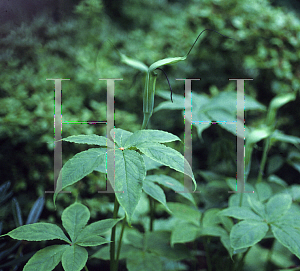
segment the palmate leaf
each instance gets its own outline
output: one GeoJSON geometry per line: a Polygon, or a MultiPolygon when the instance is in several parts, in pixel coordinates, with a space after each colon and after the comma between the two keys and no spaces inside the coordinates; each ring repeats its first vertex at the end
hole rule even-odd
{"type": "Polygon", "coordinates": [[[128,140],[128,139],[133,133],[119,128],[115,128],[110,131],[111,138],[112,137],[119,147],[124,147],[125,142],[128,140]]]}
{"type": "MultiPolygon", "coordinates": [[[[110,175],[108,178],[116,193],[117,200],[124,209],[129,223],[141,196],[143,183],[146,175],[146,169],[144,159],[135,149],[138,149],[153,160],[170,167],[191,177],[196,187],[196,182],[191,168],[186,159],[178,152],[159,143],[171,142],[180,139],[176,136],[168,132],[156,130],[141,130],[134,133],[117,128],[110,130],[110,134],[114,141],[108,144],[112,146],[116,144],[115,148],[93,148],[79,153],[65,163],[59,175],[54,196],[54,205],[58,193],[66,187],[75,183],[94,171],[107,172],[106,162],[107,158],[107,152],[113,152],[115,162],[114,165],[114,181],[110,175]]],[[[66,141],[77,143],[97,144],[103,147],[109,142],[105,137],[99,137],[95,135],[85,135],[83,136],[76,136],[65,138],[66,141]]]]}
{"type": "Polygon", "coordinates": [[[23,270],[30,271],[44,271],[53,270],[61,260],[65,271],[80,271],[85,266],[88,256],[87,250],[81,246],[96,246],[111,242],[98,235],[102,235],[122,219],[108,219],[99,221],[91,224],[85,227],[90,217],[90,213],[87,207],[80,203],[75,202],[63,211],[62,216],[62,222],[64,226],[71,238],[72,242],[66,237],[61,228],[56,225],[48,223],[38,223],[21,226],[2,236],[8,235],[12,238],[19,240],[36,241],[40,241],[58,239],[62,240],[68,243],[67,245],[55,245],[44,248],[35,253],[25,266],[23,270]]]}

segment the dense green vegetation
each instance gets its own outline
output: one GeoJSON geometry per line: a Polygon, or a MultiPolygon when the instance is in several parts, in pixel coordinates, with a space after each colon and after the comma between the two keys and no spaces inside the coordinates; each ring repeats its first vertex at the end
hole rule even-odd
{"type": "MultiPolygon", "coordinates": [[[[229,209],[239,205],[238,195],[227,194],[229,190],[235,190],[236,160],[236,133],[225,125],[193,124],[193,171],[200,194],[193,194],[193,201],[163,185],[167,203],[151,199],[150,193],[143,193],[132,217],[132,229],[126,224],[123,238],[125,250],[120,255],[120,270],[153,270],[147,264],[155,262],[155,270],[283,270],[291,266],[300,266],[300,230],[299,217],[300,187],[299,183],[300,161],[299,145],[300,129],[297,122],[300,118],[299,101],[300,77],[300,22],[298,14],[283,7],[273,6],[267,1],[216,1],[160,1],[117,1],[83,0],[74,6],[70,15],[56,22],[46,12],[29,23],[23,23],[17,27],[7,24],[1,26],[0,55],[0,169],[1,175],[0,206],[1,234],[7,233],[21,225],[39,222],[61,225],[62,213],[77,200],[89,209],[90,224],[100,220],[113,218],[114,194],[97,194],[98,190],[105,190],[106,173],[95,171],[67,188],[72,194],[60,194],[57,198],[55,211],[52,194],[45,194],[45,190],[53,190],[53,128],[54,83],[46,78],[59,78],[72,79],[62,83],[62,121],[67,122],[106,121],[106,83],[98,78],[124,78],[115,82],[115,127],[133,133],[141,129],[143,118],[143,106],[144,74],[122,62],[117,52],[108,40],[122,53],[149,66],[156,61],[169,57],[185,56],[202,29],[213,29],[236,40],[229,39],[212,31],[204,32],[185,61],[162,67],[168,76],[173,92],[174,104],[170,100],[169,85],[162,72],[157,71],[155,109],[147,128],[169,132],[179,137],[181,141],[167,141],[166,146],[184,153],[184,119],[183,115],[184,85],[178,78],[202,78],[192,83],[193,105],[193,120],[217,120],[225,114],[236,116],[234,101],[237,83],[228,78],[253,78],[245,83],[246,148],[252,152],[251,165],[246,188],[255,191],[254,198],[243,197],[241,210],[229,209]],[[263,233],[268,227],[267,238],[252,240],[245,246],[228,239],[232,228],[239,223],[250,225],[249,216],[259,221],[263,233]],[[289,223],[291,235],[296,243],[284,244],[279,227],[270,224],[284,222],[289,223]],[[150,238],[153,242],[146,248],[145,261],[137,263],[129,252],[141,254],[143,246],[150,238]],[[249,139],[251,131],[265,131],[264,135],[249,139]],[[272,210],[280,207],[282,216],[274,215],[272,210]],[[257,215],[267,220],[260,221],[257,215]]],[[[5,265],[16,258],[20,271],[34,252],[51,245],[58,245],[60,241],[25,242],[13,241],[8,237],[0,239],[0,269],[7,270],[5,265]]],[[[62,130],[63,139],[72,135],[106,135],[106,124],[64,124],[62,130]]],[[[109,246],[88,247],[87,269],[109,268],[109,246]]],[[[168,176],[171,180],[183,183],[183,174],[170,167],[147,164],[147,176],[168,176]]],[[[88,145],[63,142],[63,164],[78,153],[88,149],[88,145]]],[[[122,223],[116,225],[116,237],[120,235],[122,223]]],[[[120,207],[118,219],[125,216],[124,210],[120,207]]],[[[63,270],[61,264],[54,270],[63,270]]],[[[111,240],[108,231],[105,239],[111,240]]]]}

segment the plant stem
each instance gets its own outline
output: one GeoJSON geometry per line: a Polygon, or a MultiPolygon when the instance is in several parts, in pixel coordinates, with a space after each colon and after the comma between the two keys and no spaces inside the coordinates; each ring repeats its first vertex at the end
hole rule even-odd
{"type": "Polygon", "coordinates": [[[208,247],[208,237],[204,237],[204,241],[203,243],[205,251],[206,260],[208,271],[212,271],[213,270],[212,267],[211,259],[209,254],[208,247]]]}
{"type": "MultiPolygon", "coordinates": [[[[117,265],[115,268],[116,263],[115,262],[115,240],[116,228],[116,224],[112,229],[111,235],[110,252],[110,270],[113,271],[114,271],[116,267],[117,269],[117,265]]],[[[115,197],[114,208],[113,215],[113,219],[117,219],[117,216],[119,208],[119,203],[116,196],[115,197]]]]}
{"type": "Polygon", "coordinates": [[[239,271],[242,270],[242,269],[244,265],[244,260],[251,247],[249,247],[245,253],[244,252],[241,258],[238,263],[237,268],[235,270],[239,271]]]}
{"type": "Polygon", "coordinates": [[[268,253],[266,261],[266,270],[271,270],[272,264],[271,262],[272,258],[272,254],[274,249],[275,241],[276,240],[272,239],[272,244],[268,252],[268,253]]]}
{"type": "Polygon", "coordinates": [[[155,208],[154,202],[152,198],[150,196],[149,198],[150,214],[150,224],[149,226],[150,232],[153,231],[154,214],[155,208]]]}
{"type": "Polygon", "coordinates": [[[121,247],[123,235],[126,223],[126,216],[125,216],[122,223],[122,227],[120,236],[119,241],[118,247],[116,261],[115,260],[115,265],[117,268],[119,259],[121,247]]]}
{"type": "Polygon", "coordinates": [[[264,146],[263,155],[261,163],[258,177],[257,182],[258,183],[260,183],[262,180],[262,176],[265,166],[267,158],[267,154],[269,150],[270,144],[270,138],[267,138],[264,142],[264,146]]]}
{"type": "Polygon", "coordinates": [[[88,271],[89,271],[86,265],[85,266],[85,270],[88,271]]]}

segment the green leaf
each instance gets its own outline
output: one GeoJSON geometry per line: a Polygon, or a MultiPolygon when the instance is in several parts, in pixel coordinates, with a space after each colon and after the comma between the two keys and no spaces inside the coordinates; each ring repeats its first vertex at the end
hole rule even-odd
{"type": "Polygon", "coordinates": [[[119,52],[120,58],[121,56],[121,61],[126,64],[132,67],[141,71],[146,72],[148,71],[148,67],[143,63],[140,61],[132,59],[123,54],[119,52]]]}
{"type": "Polygon", "coordinates": [[[123,219],[124,218],[119,218],[121,219],[107,219],[98,221],[91,224],[87,226],[80,232],[75,241],[75,243],[85,242],[86,241],[90,241],[90,236],[101,235],[102,235],[112,228],[117,222],[123,219]]]}
{"type": "Polygon", "coordinates": [[[274,98],[273,98],[271,102],[268,110],[267,121],[267,125],[270,126],[275,125],[275,121],[277,110],[282,106],[291,101],[294,101],[296,98],[296,92],[294,93],[290,93],[280,94],[274,98]]]}
{"type": "Polygon", "coordinates": [[[300,228],[300,209],[297,205],[293,205],[293,203],[286,213],[277,220],[276,223],[286,224],[292,227],[296,228],[300,228]]]}
{"type": "Polygon", "coordinates": [[[272,143],[278,141],[283,142],[290,143],[294,145],[299,149],[300,139],[299,137],[287,135],[282,132],[278,130],[275,130],[273,134],[272,134],[270,138],[272,143]]]}
{"type": "Polygon", "coordinates": [[[263,221],[263,219],[252,211],[250,208],[246,207],[241,207],[233,206],[235,207],[231,207],[219,212],[219,215],[233,217],[237,219],[248,219],[260,221],[263,221]]]}
{"type": "Polygon", "coordinates": [[[195,187],[194,192],[196,189],[197,185],[191,168],[188,162],[182,154],[177,151],[162,144],[158,143],[148,143],[144,142],[146,143],[137,144],[136,147],[143,153],[147,156],[154,160],[163,164],[179,172],[181,172],[191,177],[194,183],[195,187]]]}
{"type": "MultiPolygon", "coordinates": [[[[122,243],[120,253],[120,255],[119,259],[124,259],[128,257],[132,254],[134,254],[141,250],[139,249],[138,249],[128,244],[122,243]]],[[[90,257],[92,258],[96,258],[106,260],[110,260],[110,247],[108,246],[103,246],[95,253],[90,257]]],[[[115,246],[118,247],[118,241],[116,241],[115,246]]]]}
{"type": "Polygon", "coordinates": [[[63,254],[68,247],[71,247],[68,245],[53,245],[42,249],[35,253],[26,264],[24,267],[23,271],[50,271],[54,269],[59,263],[61,261],[62,257],[63,254]]]}
{"type": "Polygon", "coordinates": [[[154,232],[146,232],[145,234],[145,238],[146,250],[156,254],[158,256],[166,257],[166,258],[179,261],[183,259],[190,257],[190,253],[185,246],[181,244],[177,244],[172,248],[170,245],[171,233],[168,231],[156,231],[154,232]]]}
{"type": "Polygon", "coordinates": [[[107,138],[103,136],[99,136],[94,134],[90,135],[76,135],[70,136],[66,138],[63,138],[62,141],[73,142],[73,143],[84,144],[96,145],[103,146],[108,146],[112,148],[114,147],[113,142],[107,138]]]}
{"type": "Polygon", "coordinates": [[[97,246],[111,242],[102,237],[96,235],[92,235],[90,236],[86,236],[86,238],[85,238],[80,241],[75,241],[76,245],[83,246],[97,246]]]}
{"type": "Polygon", "coordinates": [[[106,149],[98,148],[92,148],[88,150],[81,152],[77,154],[66,162],[61,171],[58,178],[57,182],[61,181],[61,190],[59,186],[57,186],[53,198],[54,203],[55,205],[55,200],[59,192],[66,187],[75,183],[83,178],[92,172],[96,167],[106,165],[106,149]]]}
{"type": "Polygon", "coordinates": [[[286,247],[294,254],[300,259],[300,232],[299,228],[295,228],[284,223],[273,223],[275,224],[271,224],[271,229],[275,237],[282,245],[286,247]]]}
{"type": "Polygon", "coordinates": [[[300,201],[300,185],[296,184],[292,185],[289,188],[289,192],[292,197],[293,201],[298,202],[296,201],[300,201]]]}
{"type": "Polygon", "coordinates": [[[270,127],[261,127],[263,128],[259,128],[255,129],[248,133],[248,137],[246,138],[245,155],[245,172],[246,176],[248,175],[250,170],[251,164],[251,159],[252,153],[254,146],[255,143],[259,142],[259,141],[268,137],[272,134],[272,129],[271,131],[270,127]]]}
{"type": "Polygon", "coordinates": [[[272,197],[269,200],[266,205],[266,218],[269,223],[277,220],[281,217],[288,211],[291,206],[292,202],[292,197],[288,194],[277,194],[272,197]]]}
{"type": "Polygon", "coordinates": [[[202,222],[202,227],[209,227],[214,226],[220,223],[220,217],[218,215],[220,211],[220,210],[216,208],[212,208],[207,210],[206,210],[203,215],[202,222]]]}
{"type": "Polygon", "coordinates": [[[258,197],[253,195],[255,194],[248,194],[247,196],[246,194],[247,200],[250,206],[254,212],[260,216],[265,219],[266,218],[265,205],[260,202],[260,201],[256,199],[258,197]]]}
{"type": "Polygon", "coordinates": [[[67,231],[72,241],[73,242],[74,242],[78,234],[87,223],[90,218],[90,213],[88,208],[82,204],[78,203],[74,203],[65,209],[62,214],[62,222],[63,226],[67,231]]]}
{"type": "Polygon", "coordinates": [[[200,224],[201,213],[197,210],[196,209],[184,204],[172,202],[167,203],[167,204],[172,213],[173,216],[185,221],[190,222],[196,225],[197,226],[201,225],[200,224]]]}
{"type": "Polygon", "coordinates": [[[263,202],[264,201],[272,196],[272,191],[271,187],[268,183],[264,182],[260,182],[255,185],[255,189],[258,195],[258,197],[259,201],[263,202]]]}
{"type": "Polygon", "coordinates": [[[110,134],[112,138],[117,144],[120,147],[124,147],[125,143],[128,139],[133,133],[130,132],[119,128],[115,128],[110,131],[110,134]]]}
{"type": "Polygon", "coordinates": [[[231,245],[234,249],[238,249],[245,248],[252,246],[261,241],[266,234],[269,228],[267,224],[268,223],[250,220],[245,220],[234,225],[230,233],[230,237],[231,245]]]}
{"type": "MultiPolygon", "coordinates": [[[[172,94],[173,100],[173,104],[170,100],[169,102],[170,96],[170,92],[168,91],[159,90],[155,93],[159,96],[169,101],[166,101],[161,103],[154,109],[154,113],[160,110],[166,109],[173,110],[179,110],[184,109],[184,96],[182,95],[172,94]]],[[[194,97],[194,92],[193,94],[193,99],[194,97]]],[[[194,111],[194,106],[193,109],[194,111]]]]}
{"type": "Polygon", "coordinates": [[[229,254],[232,260],[233,252],[233,248],[231,247],[230,238],[228,234],[224,234],[226,235],[222,235],[220,239],[224,247],[225,247],[229,254]]]}
{"type": "Polygon", "coordinates": [[[143,188],[144,192],[150,196],[155,199],[159,202],[170,212],[172,211],[168,208],[168,207],[166,203],[166,197],[163,190],[157,185],[152,182],[149,181],[148,182],[146,178],[143,183],[143,188]]]}
{"type": "Polygon", "coordinates": [[[143,154],[142,155],[145,163],[146,171],[148,171],[154,169],[158,169],[161,165],[162,167],[162,164],[156,161],[155,161],[143,154]]]}
{"type": "Polygon", "coordinates": [[[218,226],[212,226],[208,227],[200,228],[200,231],[199,236],[217,236],[215,237],[224,236],[222,235],[227,234],[226,229],[225,231],[222,227],[218,226]]]}
{"type": "MultiPolygon", "coordinates": [[[[163,175],[149,175],[144,179],[153,182],[155,182],[171,189],[176,192],[180,191],[184,191],[184,185],[175,179],[169,176],[163,175]]],[[[194,204],[195,205],[196,205],[195,201],[191,193],[178,193],[178,195],[180,195],[184,197],[194,204]]]]}
{"type": "Polygon", "coordinates": [[[75,245],[71,245],[73,246],[68,246],[62,256],[62,265],[65,271],[81,271],[84,267],[87,261],[88,257],[88,253],[86,249],[82,247],[75,245]]]}
{"type": "Polygon", "coordinates": [[[48,223],[44,223],[40,222],[41,223],[37,223],[26,225],[21,226],[17,228],[2,236],[9,235],[11,238],[19,240],[36,241],[40,241],[58,239],[62,240],[68,243],[72,243],[71,242],[66,236],[61,229],[56,225],[48,223]]]}
{"type": "Polygon", "coordinates": [[[175,243],[184,243],[193,241],[197,238],[200,231],[200,228],[194,225],[183,221],[176,224],[172,230],[171,239],[171,246],[173,247],[175,243]]]}
{"type": "Polygon", "coordinates": [[[139,130],[131,135],[127,140],[124,146],[123,146],[125,149],[136,145],[145,142],[150,142],[163,143],[170,142],[178,140],[181,141],[177,136],[167,132],[159,130],[152,130],[149,129],[145,130],[139,130]]]}
{"type": "Polygon", "coordinates": [[[220,216],[221,223],[222,223],[225,229],[226,229],[229,233],[234,225],[233,220],[231,218],[224,216],[220,216]]]}
{"type": "Polygon", "coordinates": [[[274,183],[285,188],[289,186],[288,185],[284,180],[277,176],[273,174],[269,176],[268,179],[269,182],[274,183]]]}
{"type": "Polygon", "coordinates": [[[126,244],[129,244],[135,247],[135,248],[144,249],[145,246],[144,241],[144,234],[135,229],[131,228],[127,230],[126,229],[126,234],[123,239],[126,244]]]}
{"type": "Polygon", "coordinates": [[[116,193],[117,200],[124,209],[127,216],[128,222],[130,225],[133,213],[140,199],[142,192],[142,187],[146,174],[145,164],[143,158],[140,154],[135,151],[127,149],[123,151],[119,150],[115,150],[115,191],[124,191],[124,193],[116,193]]]}
{"type": "Polygon", "coordinates": [[[139,250],[129,255],[126,261],[126,266],[129,271],[138,271],[142,270],[153,271],[163,271],[163,265],[161,259],[155,255],[154,254],[139,250]]]}
{"type": "Polygon", "coordinates": [[[174,64],[181,61],[185,60],[187,56],[182,56],[184,57],[175,57],[167,58],[154,62],[149,68],[149,72],[151,72],[160,67],[165,65],[174,64]]]}

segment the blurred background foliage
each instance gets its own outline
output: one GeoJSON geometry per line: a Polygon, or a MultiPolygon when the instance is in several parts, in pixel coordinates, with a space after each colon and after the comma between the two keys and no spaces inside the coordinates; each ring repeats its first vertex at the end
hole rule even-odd
{"type": "MultiPolygon", "coordinates": [[[[300,92],[300,34],[299,5],[295,1],[238,0],[192,0],[188,1],[162,0],[129,1],[89,0],[64,2],[60,0],[53,6],[47,1],[47,8],[12,24],[11,20],[2,21],[0,32],[0,159],[1,183],[9,181],[23,211],[26,216],[37,198],[44,195],[46,190],[53,190],[53,146],[54,82],[45,79],[54,78],[71,79],[62,83],[62,121],[106,121],[106,82],[97,80],[101,78],[124,78],[115,82],[115,127],[133,132],[140,129],[143,118],[142,107],[144,76],[122,63],[108,39],[123,53],[148,65],[160,59],[185,55],[201,31],[208,27],[237,40],[228,39],[214,32],[207,31],[202,35],[186,61],[164,67],[175,94],[184,95],[184,83],[176,78],[202,78],[192,83],[193,92],[211,95],[227,90],[236,91],[236,83],[228,78],[253,78],[245,83],[245,93],[267,106],[276,94],[290,92],[300,92]]],[[[235,136],[214,125],[203,132],[204,143],[200,141],[194,127],[193,132],[193,170],[213,170],[226,160],[227,175],[235,177],[235,136]]],[[[111,195],[98,195],[97,190],[105,190],[105,176],[93,173],[67,190],[79,195],[90,208],[93,219],[111,216],[111,195]]],[[[148,128],[169,131],[184,140],[184,123],[180,110],[164,110],[153,114],[148,128]]],[[[300,136],[299,119],[299,94],[296,100],[280,110],[276,126],[288,135],[300,136]]],[[[62,210],[74,201],[74,196],[67,194],[58,196],[59,208],[55,215],[51,194],[46,194],[45,208],[41,217],[43,221],[59,222],[62,210]]],[[[105,136],[106,124],[63,124],[62,136],[93,133],[105,136]]],[[[88,147],[63,142],[63,162],[88,147]]],[[[288,165],[283,172],[277,167],[278,175],[289,183],[299,181],[299,172],[288,165]]],[[[273,163],[280,160],[280,165],[294,146],[282,145],[271,153],[273,163]]],[[[246,121],[255,127],[265,116],[265,112],[251,111],[246,117],[246,121]]],[[[163,75],[159,73],[156,90],[170,90],[163,75]]],[[[10,230],[15,227],[8,211],[1,215],[6,218],[3,231],[10,230]]],[[[162,168],[150,173],[164,173],[183,181],[183,176],[168,169],[162,168]]],[[[179,143],[167,144],[183,153],[183,145],[179,143]]],[[[155,97],[155,106],[164,101],[160,96],[155,97]]],[[[253,159],[260,161],[259,145],[257,153],[253,159]]],[[[7,16],[13,9],[9,8],[1,13],[7,16]]],[[[196,179],[200,183],[206,180],[198,174],[196,179]]]]}

